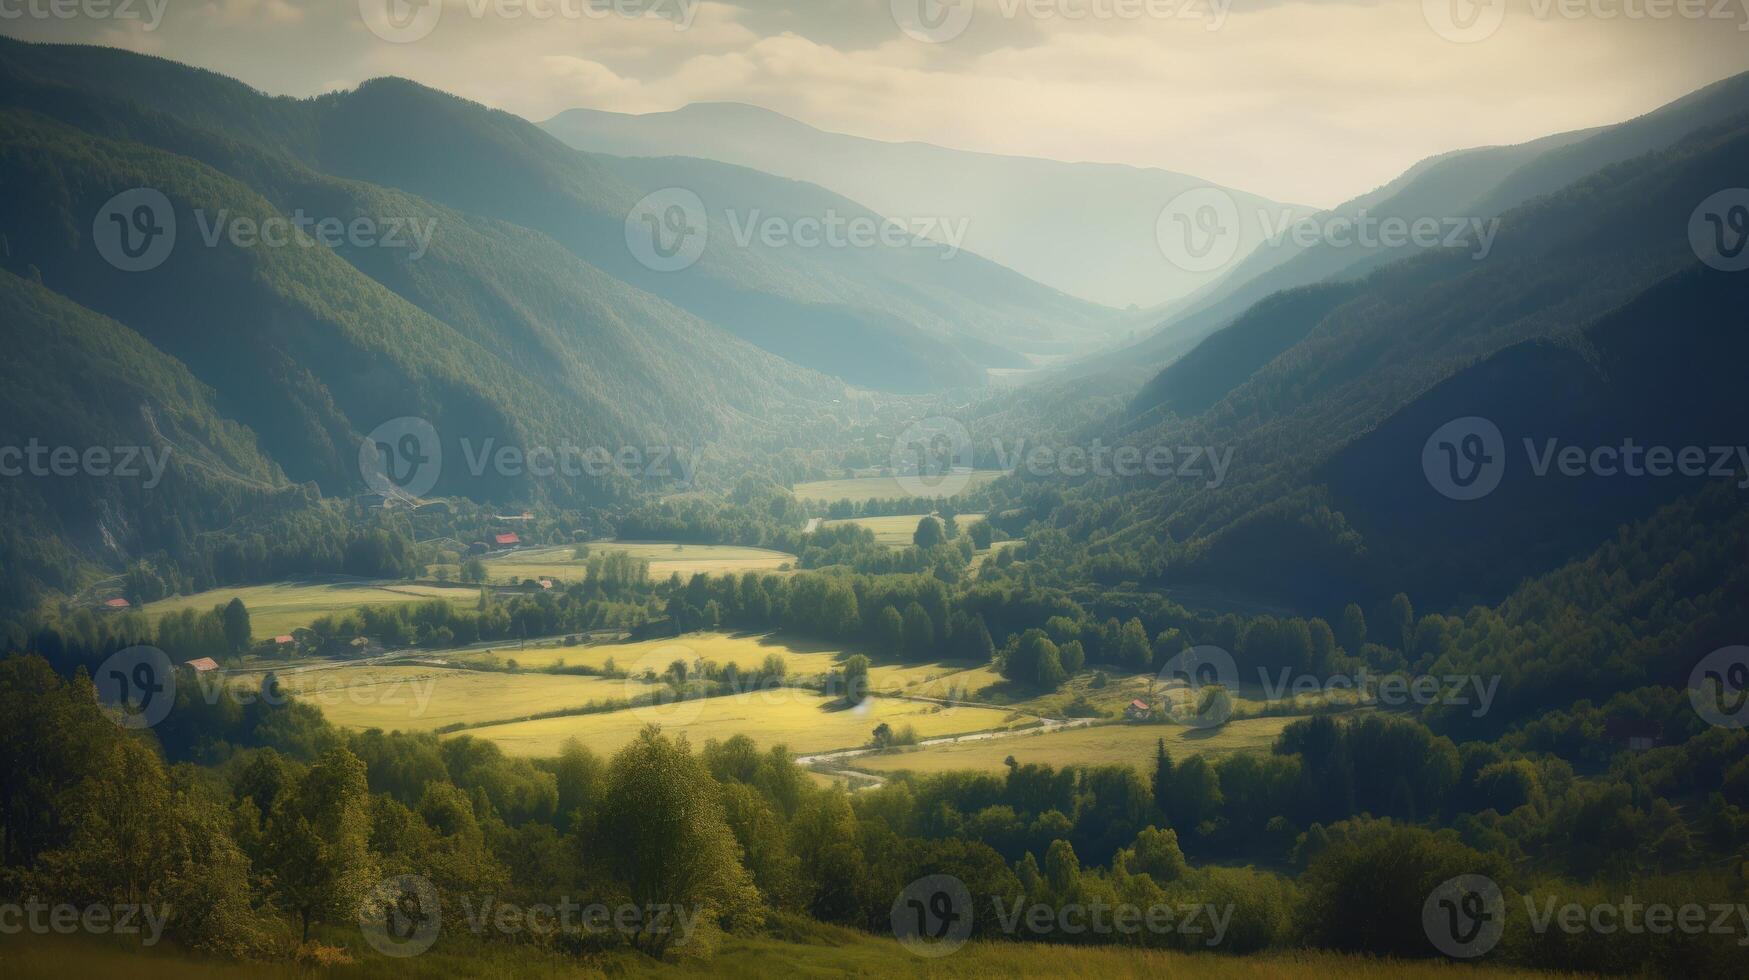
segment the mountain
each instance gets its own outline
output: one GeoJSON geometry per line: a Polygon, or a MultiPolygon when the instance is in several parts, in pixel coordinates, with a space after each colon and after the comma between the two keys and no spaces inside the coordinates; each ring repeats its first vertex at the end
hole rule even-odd
{"type": "MultiPolygon", "coordinates": [[[[893,143],[822,131],[771,111],[736,103],[693,104],[673,112],[633,115],[574,108],[542,123],[542,127],[578,149],[634,157],[690,156],[725,162],[820,185],[892,218],[965,220],[968,248],[1023,275],[1074,296],[1115,307],[1148,307],[1190,294],[1218,274],[1181,270],[1165,260],[1155,228],[1163,208],[1180,193],[1216,185],[1200,178],[1157,169],[1098,163],[1075,163],[956,150],[922,143],[893,143]]],[[[1226,190],[1242,215],[1267,215],[1271,221],[1304,217],[1313,210],[1234,190],[1226,190]]],[[[1264,240],[1261,222],[1242,221],[1241,257],[1264,240]]]]}
{"type": "MultiPolygon", "coordinates": [[[[1486,222],[1531,199],[1558,190],[1603,167],[1664,148],[1696,130],[1742,118],[1749,95],[1749,73],[1723,80],[1642,116],[1613,126],[1554,135],[1522,144],[1457,151],[1419,163],[1387,185],[1308,220],[1308,228],[1369,219],[1450,219],[1486,222]]],[[[1131,369],[1138,364],[1158,365],[1181,355],[1210,334],[1225,327],[1255,303],[1276,292],[1340,278],[1353,279],[1372,269],[1422,250],[1411,241],[1394,248],[1329,242],[1313,235],[1314,244],[1304,248],[1291,231],[1279,241],[1266,243],[1232,266],[1220,281],[1185,301],[1131,316],[1128,326],[1146,335],[1136,342],[1074,364],[1069,373],[1081,377],[1098,371],[1131,369]]]]}
{"type": "MultiPolygon", "coordinates": [[[[676,271],[657,271],[640,262],[627,242],[628,224],[644,191],[623,179],[611,161],[570,149],[524,120],[397,79],[379,79],[354,90],[306,100],[267,97],[223,76],[108,49],[52,47],[6,42],[4,62],[12,73],[98,99],[126,92],[126,99],[243,146],[295,162],[318,173],[404,191],[471,217],[493,218],[545,236],[606,276],[663,300],[791,360],[876,390],[918,391],[983,384],[986,368],[1023,365],[1028,345],[1047,353],[1093,345],[1083,334],[1102,319],[1102,312],[962,253],[942,265],[965,272],[942,273],[928,289],[896,289],[892,271],[937,260],[910,246],[841,249],[738,247],[734,235],[719,231],[694,266],[676,271]],[[985,336],[963,329],[960,324],[982,324],[985,336]],[[1014,324],[1013,337],[1000,336],[999,324],[1014,324]]],[[[818,207],[861,213],[853,204],[793,184],[749,186],[741,171],[697,176],[735,190],[737,207],[787,214],[818,207]]],[[[33,106],[48,96],[38,92],[14,102],[33,106]]],[[[609,310],[647,301],[603,303],[609,310]]]]}
{"type": "Polygon", "coordinates": [[[1616,445],[1627,435],[1644,445],[1735,445],[1749,420],[1718,373],[1741,360],[1741,339],[1728,327],[1747,283],[1702,267],[1688,240],[1689,219],[1697,202],[1735,183],[1749,162],[1749,124],[1701,127],[1668,149],[1611,165],[1503,214],[1493,250],[1482,258],[1464,250],[1429,250],[1355,278],[1274,294],[1163,371],[1139,393],[1116,430],[1104,434],[1140,446],[1209,446],[1233,453],[1230,475],[1221,486],[1173,480],[1131,481],[1120,503],[1099,497],[1104,513],[1121,513],[1089,540],[1090,558],[1144,539],[1167,543],[1154,573],[1163,582],[1223,588],[1255,600],[1338,610],[1347,601],[1375,602],[1403,589],[1436,607],[1497,600],[1526,576],[1540,574],[1598,544],[1616,524],[1641,518],[1696,481],[1534,480],[1518,473],[1487,501],[1465,504],[1441,497],[1423,471],[1423,446],[1443,423],[1476,415],[1497,421],[1516,468],[1527,466],[1522,439],[1581,446],[1616,445]]]}

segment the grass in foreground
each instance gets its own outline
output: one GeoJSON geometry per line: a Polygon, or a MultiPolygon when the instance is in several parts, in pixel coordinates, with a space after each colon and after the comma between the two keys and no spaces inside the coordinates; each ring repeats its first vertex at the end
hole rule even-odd
{"type": "Polygon", "coordinates": [[[583,961],[528,946],[467,944],[456,950],[444,939],[422,956],[392,960],[369,951],[355,933],[330,939],[347,944],[356,962],[322,969],[282,962],[236,962],[197,958],[165,946],[144,950],[93,939],[10,935],[0,942],[0,973],[23,980],[74,976],[96,980],[226,980],[245,977],[279,980],[325,976],[340,978],[478,978],[482,980],[534,976],[562,978],[631,977],[725,977],[763,980],[769,977],[951,977],[955,978],[1096,977],[1106,980],[1174,978],[1220,980],[1318,980],[1337,976],[1352,980],[1470,980],[1578,976],[1429,960],[1412,961],[1312,952],[1234,956],[998,942],[973,942],[940,959],[922,959],[907,952],[892,939],[828,925],[784,919],[770,936],[727,937],[711,957],[661,962],[623,952],[583,961]]]}

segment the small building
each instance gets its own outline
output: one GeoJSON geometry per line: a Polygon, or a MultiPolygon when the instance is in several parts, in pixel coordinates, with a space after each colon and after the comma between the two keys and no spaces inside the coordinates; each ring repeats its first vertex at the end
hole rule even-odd
{"type": "Polygon", "coordinates": [[[554,588],[554,583],[552,579],[548,578],[543,578],[538,580],[539,587],[543,590],[550,590],[554,588]]]}
{"type": "Polygon", "coordinates": [[[1152,706],[1139,699],[1134,699],[1126,706],[1125,713],[1127,719],[1137,721],[1148,720],[1152,714],[1152,706]]]}
{"type": "Polygon", "coordinates": [[[518,535],[514,533],[502,533],[494,535],[494,542],[501,547],[509,547],[517,545],[521,543],[518,535]]]}
{"type": "Polygon", "coordinates": [[[219,665],[213,658],[207,657],[200,657],[186,662],[186,665],[199,673],[203,673],[213,671],[218,669],[219,665]]]}
{"type": "Polygon", "coordinates": [[[116,597],[104,601],[103,608],[111,610],[125,610],[131,608],[131,602],[125,598],[116,597]]]}
{"type": "Polygon", "coordinates": [[[1609,720],[1606,724],[1606,734],[1609,739],[1631,751],[1646,751],[1663,745],[1663,732],[1661,723],[1654,720],[1617,718],[1609,720]]]}
{"type": "Polygon", "coordinates": [[[296,644],[296,640],[294,636],[289,634],[274,636],[273,643],[278,647],[285,647],[296,644]]]}

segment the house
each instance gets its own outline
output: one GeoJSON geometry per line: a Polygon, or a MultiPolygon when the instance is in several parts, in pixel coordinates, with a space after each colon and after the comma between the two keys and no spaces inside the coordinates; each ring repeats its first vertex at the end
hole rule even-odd
{"type": "Polygon", "coordinates": [[[202,673],[217,670],[219,666],[217,662],[212,658],[208,657],[201,657],[186,662],[186,666],[191,668],[197,672],[202,673]]]}
{"type": "Polygon", "coordinates": [[[295,637],[289,634],[274,636],[273,641],[276,647],[284,647],[292,645],[296,642],[295,637]]]}
{"type": "Polygon", "coordinates": [[[538,584],[542,590],[550,590],[554,588],[554,583],[552,579],[548,578],[543,578],[538,580],[538,584]]]}
{"type": "Polygon", "coordinates": [[[1153,713],[1150,705],[1140,699],[1134,699],[1126,706],[1125,713],[1126,718],[1135,721],[1140,721],[1149,719],[1153,713]]]}
{"type": "Polygon", "coordinates": [[[1663,743],[1662,723],[1652,720],[1614,718],[1607,721],[1605,729],[1608,738],[1632,751],[1646,751],[1657,747],[1663,743]]]}
{"type": "Polygon", "coordinates": [[[504,547],[508,547],[517,545],[521,543],[518,535],[514,533],[501,533],[494,536],[494,542],[498,545],[504,547]]]}
{"type": "Polygon", "coordinates": [[[494,518],[499,521],[510,522],[523,522],[532,521],[534,515],[527,510],[516,515],[494,515],[494,518]]]}
{"type": "Polygon", "coordinates": [[[131,608],[131,603],[127,599],[118,597],[105,600],[102,607],[111,610],[125,610],[131,608]]]}

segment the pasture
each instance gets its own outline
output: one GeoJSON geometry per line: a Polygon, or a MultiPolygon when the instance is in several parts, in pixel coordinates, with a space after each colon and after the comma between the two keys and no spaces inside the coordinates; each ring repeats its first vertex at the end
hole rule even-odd
{"type": "MultiPolygon", "coordinates": [[[[869,529],[874,533],[877,543],[891,548],[902,548],[911,546],[919,523],[923,518],[922,514],[893,516],[865,517],[840,520],[826,521],[824,526],[858,525],[869,529]]],[[[982,514],[963,514],[955,516],[960,533],[964,533],[971,525],[984,519],[982,514]]]]}
{"type": "Polygon", "coordinates": [[[1163,739],[1174,760],[1202,754],[1219,756],[1248,751],[1269,752],[1277,736],[1295,717],[1237,719],[1217,729],[1197,729],[1178,725],[1142,724],[1109,724],[901,750],[892,753],[861,756],[845,761],[852,768],[876,773],[902,771],[936,773],[956,770],[1005,771],[1005,760],[1011,756],[1021,763],[1039,763],[1053,766],[1118,764],[1145,768],[1152,765],[1157,740],[1163,739]]]}
{"type": "MultiPolygon", "coordinates": [[[[611,542],[590,542],[590,554],[624,553],[649,562],[651,580],[664,580],[677,573],[685,580],[694,574],[738,574],[748,571],[773,572],[796,561],[796,556],[782,552],[741,546],[685,544],[666,542],[611,542]]],[[[514,552],[485,560],[489,580],[494,583],[546,578],[561,582],[575,582],[584,579],[587,559],[576,559],[573,545],[514,552]]]]}
{"type": "Polygon", "coordinates": [[[191,609],[202,613],[239,597],[248,609],[255,638],[261,640],[308,626],[322,616],[351,611],[360,606],[410,603],[441,599],[470,608],[478,601],[479,591],[473,587],[408,584],[358,579],[337,579],[215,589],[193,595],[171,597],[144,605],[141,611],[154,623],[165,615],[191,609]]]}
{"type": "Polygon", "coordinates": [[[610,755],[628,743],[648,724],[658,724],[669,733],[686,735],[696,747],[709,739],[725,740],[736,735],[747,735],[763,747],[785,745],[798,755],[867,745],[874,728],[884,722],[894,728],[911,725],[920,737],[934,737],[1002,728],[1022,721],[1005,709],[979,707],[947,707],[930,703],[882,697],[871,698],[856,707],[845,707],[841,700],[798,688],[781,688],[725,697],[702,699],[595,714],[550,718],[472,729],[465,734],[494,742],[509,755],[537,757],[557,755],[565,739],[576,738],[599,755],[610,755]]]}
{"type": "Polygon", "coordinates": [[[983,486],[1006,474],[1000,470],[972,470],[963,474],[966,478],[965,485],[952,494],[941,493],[937,487],[950,477],[930,477],[917,480],[907,479],[902,485],[898,478],[892,475],[846,479],[817,481],[796,484],[791,491],[798,500],[829,503],[847,499],[857,503],[871,500],[916,497],[955,496],[983,486]]]}
{"type": "Polygon", "coordinates": [[[644,683],[583,676],[474,671],[430,666],[369,664],[278,673],[281,690],[321,709],[328,721],[352,729],[380,728],[386,731],[429,731],[458,723],[469,724],[505,720],[600,703],[627,700],[648,688],[644,683]]]}

